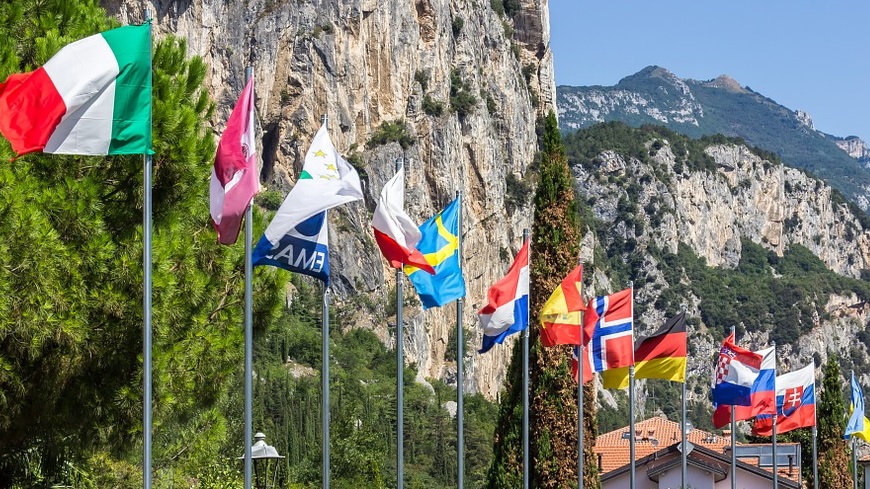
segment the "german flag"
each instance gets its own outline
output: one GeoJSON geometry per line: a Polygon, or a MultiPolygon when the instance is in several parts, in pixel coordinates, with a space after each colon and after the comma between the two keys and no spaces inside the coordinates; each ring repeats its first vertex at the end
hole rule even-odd
{"type": "Polygon", "coordinates": [[[548,347],[563,344],[579,345],[588,343],[588,336],[581,343],[581,332],[582,316],[585,306],[581,296],[582,292],[582,265],[579,265],[569,273],[551,295],[539,314],[539,321],[541,325],[540,338],[543,346],[548,347]]]}
{"type": "MultiPolygon", "coordinates": [[[[681,312],[669,320],[658,330],[647,338],[639,339],[636,344],[634,356],[635,360],[635,378],[647,378],[668,380],[685,383],[687,348],[687,335],[685,325],[685,312],[681,312]]],[[[629,386],[629,371],[627,367],[602,372],[602,382],[605,388],[624,388],[629,386]]]]}

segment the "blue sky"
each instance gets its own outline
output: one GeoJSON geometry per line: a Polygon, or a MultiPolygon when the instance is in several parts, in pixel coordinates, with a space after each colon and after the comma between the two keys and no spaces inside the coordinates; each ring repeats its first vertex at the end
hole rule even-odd
{"type": "Polygon", "coordinates": [[[715,2],[704,0],[549,0],[551,36],[551,47],[554,52],[556,83],[560,85],[611,85],[649,65],[662,66],[682,78],[706,80],[726,73],[739,82],[793,110],[804,110],[810,113],[817,129],[838,136],[856,135],[870,143],[870,0],[735,0],[715,2]]]}

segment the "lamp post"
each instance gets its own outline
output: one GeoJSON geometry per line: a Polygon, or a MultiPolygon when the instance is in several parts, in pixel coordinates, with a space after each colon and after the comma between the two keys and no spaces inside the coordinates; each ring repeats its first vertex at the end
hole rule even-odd
{"type": "MultiPolygon", "coordinates": [[[[253,470],[253,484],[256,489],[268,489],[276,487],[278,464],[270,462],[271,460],[284,459],[285,457],[278,454],[277,449],[265,443],[265,436],[262,432],[258,432],[254,436],[255,443],[251,446],[253,470]],[[270,480],[269,475],[270,463],[272,466],[272,475],[270,480]]],[[[238,458],[243,461],[244,456],[238,458]]]]}

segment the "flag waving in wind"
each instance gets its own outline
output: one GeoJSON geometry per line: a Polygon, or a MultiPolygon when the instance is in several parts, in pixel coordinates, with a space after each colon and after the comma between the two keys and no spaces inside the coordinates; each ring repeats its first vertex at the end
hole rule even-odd
{"type": "Polygon", "coordinates": [[[362,199],[363,195],[358,175],[355,169],[336,152],[324,123],[316,134],[306,155],[303,169],[296,184],[287,196],[253,251],[253,265],[271,265],[316,277],[328,283],[329,272],[326,210],[342,204],[362,199]]]}
{"type": "MultiPolygon", "coordinates": [[[[634,364],[633,325],[633,290],[630,288],[610,295],[597,297],[589,301],[584,318],[584,328],[591,332],[591,342],[589,346],[592,366],[595,372],[604,372],[622,367],[627,367],[634,364]]],[[[609,381],[606,373],[601,376],[606,388],[617,388],[614,383],[609,381]]]]}
{"type": "MultiPolygon", "coordinates": [[[[687,337],[685,323],[685,312],[681,312],[670,319],[649,337],[638,339],[634,350],[635,378],[649,378],[685,382],[687,359],[687,337]]],[[[624,388],[629,386],[629,367],[608,370],[603,376],[602,380],[607,388],[624,388]]]]}
{"type": "Polygon", "coordinates": [[[151,73],[150,24],[113,29],[66,45],[40,68],[28,73],[10,75],[0,86],[0,131],[19,155],[37,151],[62,154],[98,155],[143,154],[151,150],[151,73]]]}
{"type": "Polygon", "coordinates": [[[739,347],[734,342],[734,336],[732,332],[723,342],[716,367],[714,371],[712,390],[713,401],[716,405],[725,404],[751,406],[751,389],[761,370],[763,358],[761,354],[739,347]]]}
{"type": "MultiPolygon", "coordinates": [[[[805,367],[776,377],[776,394],[777,432],[782,433],[804,427],[810,427],[815,425],[815,391],[814,387],[815,371],[815,365],[813,361],[805,367]]],[[[761,436],[772,436],[772,416],[768,414],[759,414],[755,419],[753,427],[753,434],[761,436]]]]}
{"type": "Polygon", "coordinates": [[[405,265],[412,265],[431,274],[435,274],[435,270],[416,247],[422,237],[421,232],[404,210],[404,168],[400,168],[393,177],[383,187],[372,221],[372,225],[376,241],[383,255],[393,268],[401,268],[405,265]]]}
{"type": "Polygon", "coordinates": [[[252,77],[243,90],[236,105],[231,114],[224,132],[219,143],[211,177],[210,194],[210,209],[213,223],[218,235],[218,239],[221,244],[232,244],[236,242],[243,216],[254,195],[259,191],[259,182],[255,141],[254,81],[252,77]]]}
{"type": "Polygon", "coordinates": [[[543,346],[550,347],[560,344],[586,345],[591,337],[581,335],[582,323],[582,316],[585,306],[582,297],[582,265],[579,265],[568,274],[554,291],[544,305],[539,315],[539,320],[541,325],[540,338],[543,346]]]}
{"type": "Polygon", "coordinates": [[[845,430],[844,438],[849,439],[853,434],[857,437],[862,438],[862,435],[868,427],[865,424],[864,400],[861,388],[856,379],[853,370],[851,378],[851,397],[850,401],[851,407],[851,414],[845,430]]]}
{"type": "Polygon", "coordinates": [[[430,274],[412,265],[405,265],[404,270],[413,284],[424,308],[439,307],[451,301],[465,296],[466,290],[459,259],[459,209],[462,201],[458,197],[440,212],[425,222],[419,227],[422,237],[416,247],[424,256],[428,263],[434,267],[435,275],[430,274]]]}
{"type": "MultiPolygon", "coordinates": [[[[777,385],[775,347],[765,349],[754,352],[762,357],[761,367],[750,389],[750,406],[734,405],[735,421],[747,420],[760,415],[772,415],[776,413],[776,405],[775,394],[777,385]]],[[[730,423],[731,419],[731,404],[717,404],[713,414],[713,423],[715,428],[720,428],[730,423]]]]}
{"type": "Polygon", "coordinates": [[[508,335],[527,329],[528,323],[529,269],[529,241],[526,241],[517,255],[506,276],[497,282],[488,290],[488,303],[477,313],[483,329],[483,343],[479,353],[484,353],[490,350],[496,343],[501,344],[508,335]]]}

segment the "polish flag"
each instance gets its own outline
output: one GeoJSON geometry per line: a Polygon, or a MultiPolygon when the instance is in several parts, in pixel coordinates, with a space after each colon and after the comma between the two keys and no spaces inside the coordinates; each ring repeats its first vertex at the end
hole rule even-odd
{"type": "Polygon", "coordinates": [[[435,270],[428,262],[424,256],[416,247],[422,236],[418,227],[404,211],[404,168],[402,168],[387,182],[382,190],[372,221],[373,231],[378,245],[382,253],[393,268],[401,268],[405,265],[412,265],[431,274],[435,275],[435,270]]]}

